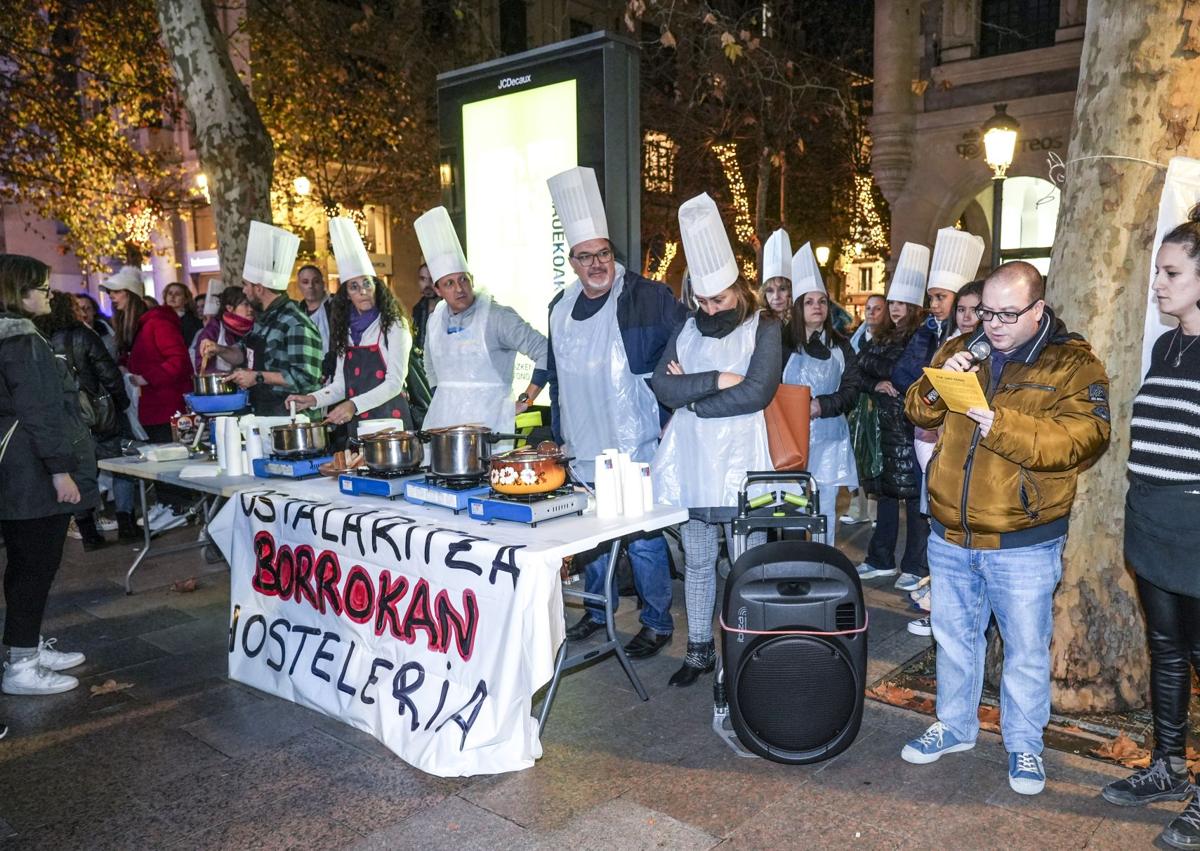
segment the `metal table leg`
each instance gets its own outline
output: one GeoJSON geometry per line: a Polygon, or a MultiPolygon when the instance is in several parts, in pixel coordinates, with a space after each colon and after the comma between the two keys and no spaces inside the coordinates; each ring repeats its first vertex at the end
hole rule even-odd
{"type": "Polygon", "coordinates": [[[611,546],[608,565],[605,573],[604,594],[598,594],[572,589],[563,589],[563,596],[603,606],[605,615],[606,639],[603,643],[571,656],[567,655],[567,642],[565,638],[557,653],[555,670],[539,714],[539,733],[544,729],[551,707],[564,674],[611,653],[615,654],[640,699],[646,702],[649,698],[618,637],[615,628],[615,594],[613,586],[622,540],[617,538],[611,546]]]}
{"type": "Polygon", "coordinates": [[[156,548],[152,554],[152,534],[148,518],[146,488],[146,479],[139,479],[139,497],[144,536],[143,547],[131,565],[125,577],[125,590],[127,595],[132,595],[131,579],[134,573],[144,561],[207,546],[214,543],[208,533],[208,525],[223,500],[219,497],[204,501],[204,521],[197,540],[182,544],[156,548]]]}

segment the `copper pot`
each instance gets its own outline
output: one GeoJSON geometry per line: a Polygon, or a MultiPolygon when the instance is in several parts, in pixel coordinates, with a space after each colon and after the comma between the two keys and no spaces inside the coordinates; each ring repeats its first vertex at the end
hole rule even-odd
{"type": "Polygon", "coordinates": [[[516,449],[490,458],[489,483],[495,492],[508,495],[525,495],[547,493],[562,487],[567,480],[566,459],[558,446],[548,440],[536,446],[516,449]]]}

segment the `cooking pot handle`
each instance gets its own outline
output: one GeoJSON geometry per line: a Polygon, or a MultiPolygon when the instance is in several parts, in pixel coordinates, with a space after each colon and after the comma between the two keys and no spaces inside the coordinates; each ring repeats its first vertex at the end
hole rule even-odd
{"type": "Polygon", "coordinates": [[[347,444],[347,448],[353,450],[357,450],[361,448],[363,444],[362,440],[359,437],[355,436],[349,438],[347,444]]]}
{"type": "Polygon", "coordinates": [[[527,435],[504,433],[490,433],[483,438],[490,443],[494,443],[509,440],[526,440],[528,436],[527,435]]]}

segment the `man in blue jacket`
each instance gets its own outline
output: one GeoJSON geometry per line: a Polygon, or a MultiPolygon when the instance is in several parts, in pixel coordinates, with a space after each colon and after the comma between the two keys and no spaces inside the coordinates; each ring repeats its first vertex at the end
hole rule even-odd
{"type": "MultiPolygon", "coordinates": [[[[594,171],[589,168],[573,168],[547,180],[570,251],[570,264],[578,277],[551,301],[547,366],[553,432],[557,441],[564,444],[583,478],[594,482],[594,458],[608,448],[627,453],[634,462],[651,462],[667,412],[660,408],[648,382],[674,329],[683,322],[686,312],[667,287],[626,269],[616,260],[594,171]]],[[[628,537],[626,543],[636,586],[643,603],[640,618],[643,628],[624,648],[631,658],[651,657],[670,641],[674,626],[670,612],[672,593],[667,547],[661,532],[628,537]]],[[[583,555],[586,591],[601,594],[608,562],[605,549],[583,555]]],[[[603,610],[592,607],[567,632],[568,640],[581,640],[604,627],[603,610]]],[[[615,588],[608,588],[608,593],[616,604],[615,588]]]]}

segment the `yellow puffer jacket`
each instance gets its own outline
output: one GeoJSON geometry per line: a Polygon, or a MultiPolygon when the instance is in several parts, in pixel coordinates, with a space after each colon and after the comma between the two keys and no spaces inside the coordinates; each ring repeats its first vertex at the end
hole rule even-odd
{"type": "MultiPolygon", "coordinates": [[[[983,549],[1032,545],[1065,534],[1078,473],[1102,453],[1109,440],[1108,376],[1084,339],[1067,333],[1062,323],[1047,309],[1037,335],[1006,363],[996,387],[988,396],[996,417],[986,438],[976,423],[965,415],[949,412],[925,377],[908,389],[905,412],[915,425],[931,430],[945,426],[927,469],[930,511],[938,534],[958,546],[983,549]]],[[[981,328],[976,334],[951,340],[936,353],[932,365],[936,368],[984,334],[981,328]]],[[[977,375],[986,393],[991,386],[991,362],[985,362],[977,375]]]]}

